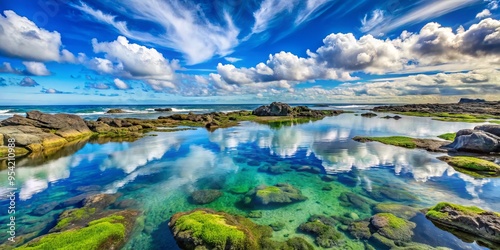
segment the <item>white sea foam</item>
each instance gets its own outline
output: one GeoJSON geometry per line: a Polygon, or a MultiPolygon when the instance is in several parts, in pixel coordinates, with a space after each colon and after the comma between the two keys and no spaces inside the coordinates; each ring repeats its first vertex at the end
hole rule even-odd
{"type": "Polygon", "coordinates": [[[343,106],[334,106],[332,107],[337,108],[349,109],[352,108],[350,109],[359,108],[365,108],[370,106],[368,105],[345,105],[343,106]]]}
{"type": "Polygon", "coordinates": [[[172,108],[172,112],[195,112],[210,111],[210,109],[182,109],[172,108]]]}
{"type": "Polygon", "coordinates": [[[10,110],[0,110],[0,114],[4,114],[10,112],[10,110]]]}

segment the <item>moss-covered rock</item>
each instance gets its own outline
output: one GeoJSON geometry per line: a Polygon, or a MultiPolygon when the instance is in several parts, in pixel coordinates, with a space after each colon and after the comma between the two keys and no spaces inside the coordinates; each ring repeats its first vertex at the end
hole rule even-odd
{"type": "Polygon", "coordinates": [[[358,239],[368,239],[370,238],[372,234],[370,230],[370,222],[366,221],[355,221],[357,222],[353,222],[348,228],[349,233],[354,237],[358,239]]]}
{"type": "Polygon", "coordinates": [[[261,246],[260,250],[312,250],[315,248],[311,244],[304,239],[300,237],[293,237],[284,242],[282,242],[274,241],[269,239],[265,239],[261,245],[261,246]]]}
{"type": "Polygon", "coordinates": [[[451,231],[457,229],[463,232],[480,237],[482,241],[490,241],[500,243],[500,213],[486,211],[480,208],[472,206],[461,206],[461,205],[443,202],[438,204],[433,207],[426,213],[426,217],[436,224],[440,225],[446,229],[451,231]]]}
{"type": "Polygon", "coordinates": [[[286,204],[290,203],[303,201],[307,199],[298,189],[289,184],[284,183],[280,183],[273,186],[260,186],[254,189],[247,193],[243,203],[249,204],[250,203],[254,205],[267,205],[274,204],[272,205],[282,204],[286,204]]]}
{"type": "Polygon", "coordinates": [[[221,191],[212,189],[208,189],[206,190],[198,190],[191,193],[191,197],[192,201],[196,204],[207,204],[212,202],[216,200],[222,196],[223,194],[221,191]]]}
{"type": "Polygon", "coordinates": [[[412,207],[400,204],[392,203],[379,203],[374,207],[374,211],[377,213],[390,213],[402,218],[406,219],[410,219],[417,215],[419,212],[417,209],[412,207]]]}
{"type": "Polygon", "coordinates": [[[22,250],[49,249],[71,250],[76,249],[94,249],[98,250],[119,249],[123,246],[130,235],[132,231],[135,220],[139,214],[139,211],[127,210],[108,214],[107,216],[91,221],[84,226],[74,228],[60,232],[47,234],[37,238],[18,248],[22,250]]]}
{"type": "Polygon", "coordinates": [[[402,187],[390,185],[385,185],[387,186],[377,186],[372,188],[371,192],[367,192],[374,200],[382,202],[387,201],[387,199],[391,199],[389,200],[404,202],[417,201],[420,199],[419,198],[410,192],[406,190],[402,187]]]}
{"type": "Polygon", "coordinates": [[[343,242],[343,235],[339,232],[335,228],[333,219],[325,216],[315,215],[310,217],[309,221],[300,225],[299,227],[299,231],[313,235],[315,239],[316,244],[321,247],[328,248],[341,245],[343,242]]]}
{"type": "Polygon", "coordinates": [[[455,133],[445,133],[447,134],[443,134],[436,137],[449,141],[454,141],[456,137],[457,134],[455,133]]]}
{"type": "Polygon", "coordinates": [[[461,156],[452,157],[448,156],[445,156],[437,158],[447,163],[451,166],[456,170],[462,173],[470,175],[474,177],[480,178],[495,177],[500,176],[500,165],[493,162],[481,159],[475,157],[461,156]]]}
{"type": "Polygon", "coordinates": [[[281,222],[274,222],[268,225],[274,230],[272,231],[280,231],[284,229],[286,225],[285,223],[281,222]]]}
{"type": "Polygon", "coordinates": [[[270,236],[272,231],[269,227],[257,225],[244,217],[231,215],[226,213],[218,212],[208,209],[198,209],[184,213],[177,213],[172,216],[169,225],[179,246],[184,249],[259,249],[262,239],[270,236]]]}
{"type": "Polygon", "coordinates": [[[450,143],[449,142],[437,140],[430,139],[426,139],[414,138],[402,136],[376,137],[355,136],[353,140],[364,143],[367,142],[379,142],[385,144],[390,145],[412,149],[417,148],[425,149],[425,150],[433,152],[445,152],[448,150],[441,148],[446,145],[450,143]]]}
{"type": "Polygon", "coordinates": [[[370,222],[371,226],[375,229],[377,233],[391,240],[401,241],[406,242],[410,241],[413,234],[413,230],[416,226],[416,224],[412,222],[406,220],[389,213],[379,213],[371,217],[370,222]]]}
{"type": "Polygon", "coordinates": [[[250,212],[249,212],[247,217],[252,218],[262,218],[263,214],[262,211],[252,211],[250,212]]]}

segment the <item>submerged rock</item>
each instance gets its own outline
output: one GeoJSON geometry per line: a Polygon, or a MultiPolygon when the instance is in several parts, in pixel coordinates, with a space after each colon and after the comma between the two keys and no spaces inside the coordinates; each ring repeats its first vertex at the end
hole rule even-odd
{"type": "Polygon", "coordinates": [[[450,231],[458,230],[496,243],[500,243],[500,213],[486,211],[477,207],[468,207],[450,203],[443,202],[429,209],[429,210],[425,216],[434,223],[439,225],[450,231]]]}
{"type": "Polygon", "coordinates": [[[140,213],[134,210],[126,210],[124,211],[103,213],[96,217],[92,220],[87,222],[76,223],[80,219],[76,218],[75,225],[79,226],[67,227],[61,232],[47,234],[34,239],[22,246],[15,249],[59,249],[63,247],[68,247],[72,249],[94,249],[98,250],[121,249],[131,234],[137,217],[140,213]]]}
{"type": "Polygon", "coordinates": [[[320,216],[316,215],[311,217],[308,222],[304,223],[299,226],[299,230],[305,233],[311,234],[315,237],[315,241],[317,245],[321,247],[328,248],[341,245],[343,242],[343,235],[335,229],[334,223],[334,219],[324,216],[320,216]]]}
{"type": "Polygon", "coordinates": [[[383,186],[373,187],[371,191],[367,192],[374,200],[382,202],[387,201],[387,199],[389,199],[395,201],[417,201],[419,200],[417,196],[406,190],[402,187],[390,185],[386,185],[388,186],[383,186]]]}
{"type": "Polygon", "coordinates": [[[50,202],[39,205],[30,213],[36,216],[41,216],[46,214],[50,212],[55,209],[58,205],[60,203],[56,202],[50,202]]]}
{"type": "Polygon", "coordinates": [[[352,207],[356,209],[360,210],[364,212],[369,212],[370,208],[373,203],[374,202],[371,202],[367,199],[357,194],[350,192],[344,192],[339,195],[340,204],[345,207],[352,207]]]}
{"type": "Polygon", "coordinates": [[[207,204],[212,202],[216,200],[223,195],[223,192],[222,192],[218,190],[210,189],[206,189],[208,190],[198,190],[191,193],[191,198],[195,204],[207,204]]]}
{"type": "Polygon", "coordinates": [[[281,222],[274,222],[268,225],[274,230],[272,231],[280,231],[284,229],[286,225],[285,223],[281,222]]]}
{"type": "Polygon", "coordinates": [[[259,249],[263,238],[270,237],[272,231],[270,227],[257,225],[245,217],[237,216],[221,212],[217,212],[209,209],[197,209],[187,212],[174,214],[170,220],[169,225],[173,233],[175,239],[181,249],[239,249],[243,250],[248,249],[259,249]]]}
{"type": "Polygon", "coordinates": [[[357,239],[361,240],[362,239],[368,239],[370,238],[372,234],[370,230],[370,222],[368,221],[358,221],[351,223],[348,228],[349,233],[354,237],[357,239]]]}
{"type": "Polygon", "coordinates": [[[400,204],[392,203],[379,203],[374,207],[374,211],[377,213],[390,213],[402,218],[406,219],[410,219],[417,215],[419,212],[417,209],[412,207],[400,204]]]}
{"type": "Polygon", "coordinates": [[[284,183],[280,183],[273,186],[260,186],[254,189],[247,193],[244,202],[247,204],[251,203],[255,205],[287,204],[290,203],[303,201],[307,199],[298,189],[289,184],[284,183]]]}

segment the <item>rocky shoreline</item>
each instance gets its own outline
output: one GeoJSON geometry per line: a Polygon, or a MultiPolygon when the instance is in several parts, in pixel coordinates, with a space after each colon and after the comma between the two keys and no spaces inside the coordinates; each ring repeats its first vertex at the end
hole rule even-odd
{"type": "Polygon", "coordinates": [[[378,106],[373,108],[372,110],[378,112],[413,112],[436,113],[441,113],[464,114],[484,114],[496,116],[500,116],[500,101],[496,101],[492,102],[462,102],[458,103],[438,104],[412,104],[397,106],[396,105],[390,106],[378,106]]]}
{"type": "MultiPolygon", "coordinates": [[[[153,131],[166,131],[162,128],[173,128],[181,126],[204,127],[212,131],[218,128],[235,126],[244,121],[250,121],[267,124],[293,122],[303,122],[322,119],[328,116],[334,116],[344,113],[339,110],[313,110],[305,106],[292,107],[284,103],[275,102],[269,105],[262,106],[253,111],[239,111],[226,113],[218,112],[203,114],[175,114],[168,116],[161,116],[155,119],[118,118],[102,117],[94,121],[85,120],[76,115],[64,114],[48,114],[37,111],[27,112],[26,117],[16,115],[0,122],[0,159],[6,157],[8,150],[6,141],[10,138],[15,139],[15,150],[16,156],[36,155],[50,156],[64,147],[73,143],[91,138],[103,141],[132,141],[142,137],[145,133],[153,131]]],[[[113,110],[112,114],[120,111],[113,110]]]]}

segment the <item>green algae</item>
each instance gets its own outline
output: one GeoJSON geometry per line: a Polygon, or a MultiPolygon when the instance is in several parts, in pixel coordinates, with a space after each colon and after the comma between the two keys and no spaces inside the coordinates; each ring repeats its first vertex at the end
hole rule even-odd
{"type": "Polygon", "coordinates": [[[439,138],[450,141],[454,141],[456,137],[456,133],[447,133],[437,136],[439,138]]]}
{"type": "Polygon", "coordinates": [[[492,162],[474,157],[462,156],[451,157],[447,156],[437,158],[447,163],[451,166],[458,171],[478,178],[495,177],[500,175],[500,166],[492,162]]]}
{"type": "Polygon", "coordinates": [[[417,147],[417,145],[414,140],[413,138],[402,136],[379,137],[365,137],[357,136],[353,138],[356,141],[363,142],[374,141],[389,145],[397,146],[402,147],[413,149],[417,147]]]}
{"type": "Polygon", "coordinates": [[[54,229],[58,231],[63,229],[69,225],[73,222],[83,219],[86,219],[96,212],[96,208],[87,208],[83,207],[85,208],[74,209],[66,211],[60,216],[60,219],[54,229]]]}
{"type": "Polygon", "coordinates": [[[395,113],[409,116],[424,117],[432,117],[434,120],[448,122],[459,122],[476,123],[480,123],[485,122],[489,119],[495,119],[499,118],[498,116],[483,114],[468,114],[456,113],[436,112],[393,112],[395,113]]]}
{"type": "Polygon", "coordinates": [[[121,216],[112,215],[101,219],[90,222],[87,227],[65,231],[58,233],[54,233],[43,236],[37,240],[28,243],[18,248],[20,250],[33,250],[58,249],[62,250],[85,249],[93,250],[94,249],[107,249],[115,242],[119,242],[124,240],[126,232],[126,228],[123,224],[125,219],[121,216]]]}
{"type": "MultiPolygon", "coordinates": [[[[444,212],[440,212],[445,208],[448,207],[453,209],[454,210],[459,211],[467,215],[480,215],[487,212],[487,211],[475,206],[465,206],[446,202],[437,203],[434,207],[430,208],[426,215],[426,216],[431,217],[442,219],[446,219],[448,216],[448,214],[444,212]]],[[[500,217],[500,213],[495,213],[496,215],[500,217]]]]}

